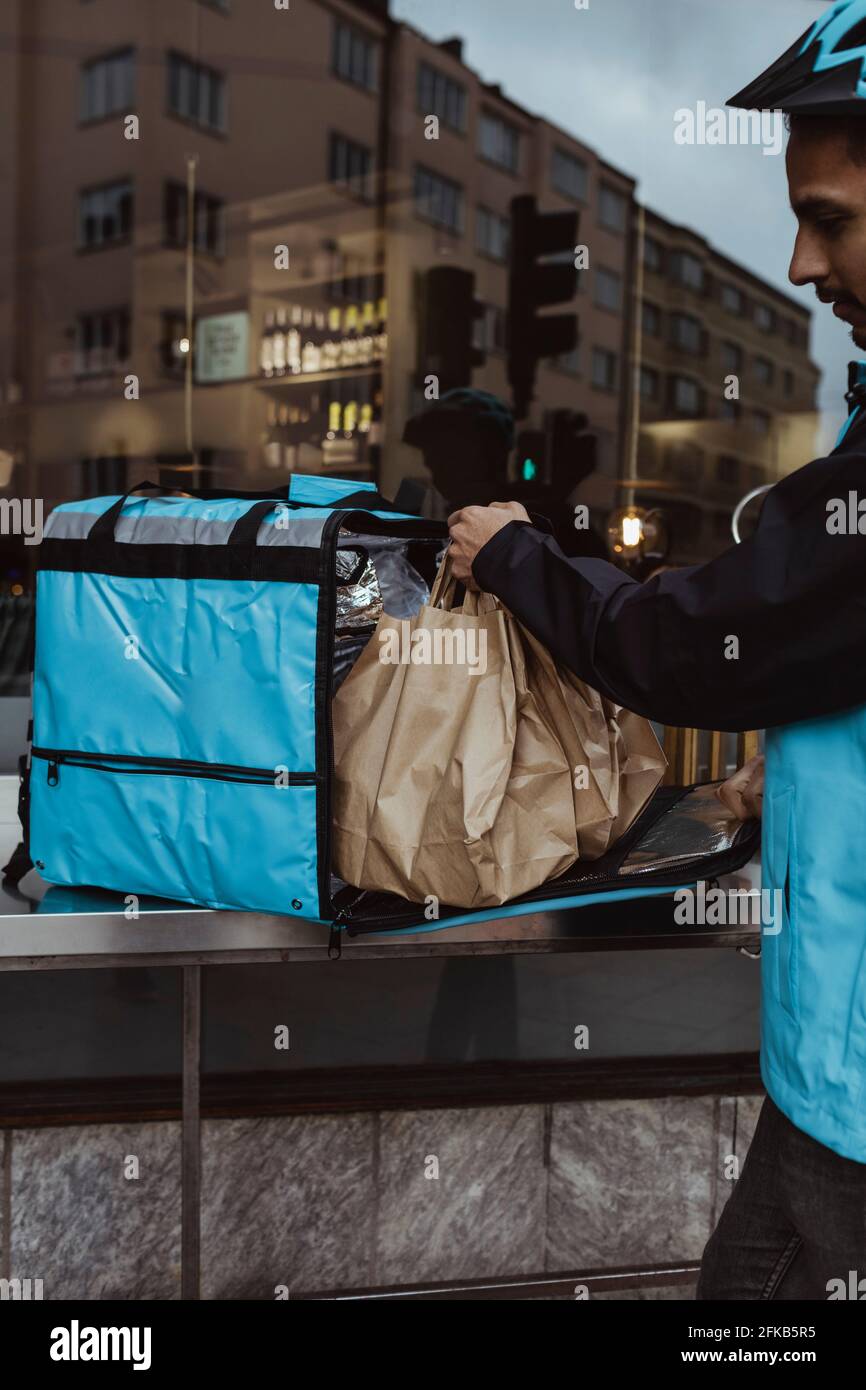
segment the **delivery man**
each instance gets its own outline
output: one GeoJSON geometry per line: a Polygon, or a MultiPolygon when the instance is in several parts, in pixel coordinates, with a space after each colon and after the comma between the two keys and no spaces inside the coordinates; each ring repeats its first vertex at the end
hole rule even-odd
{"type": "MultiPolygon", "coordinates": [[[[515,502],[463,509],[449,518],[456,575],[496,595],[563,664],[612,700],[663,724],[731,730],[766,728],[765,788],[746,786],[743,815],[762,806],[763,885],[781,891],[782,930],[762,934],[761,1074],[767,1094],[743,1170],[703,1255],[699,1299],[827,1299],[866,1282],[866,412],[856,387],[849,395],[852,411],[834,450],[786,477],[767,494],[755,535],[706,565],[665,572],[640,585],[603,560],[567,558],[515,502]]],[[[811,285],[866,350],[866,0],[839,0],[782,58],[728,104],[791,113],[787,166],[790,200],[799,226],[789,276],[796,286],[811,285]]]]}

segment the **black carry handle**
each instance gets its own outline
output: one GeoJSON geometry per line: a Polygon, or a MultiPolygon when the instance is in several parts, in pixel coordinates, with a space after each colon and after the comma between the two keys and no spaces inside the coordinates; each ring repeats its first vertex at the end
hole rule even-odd
{"type": "MultiPolygon", "coordinates": [[[[399,508],[380,495],[378,491],[360,489],[339,498],[323,502],[300,502],[289,499],[289,484],[283,489],[276,489],[272,492],[216,489],[207,488],[185,489],[190,495],[200,500],[259,499],[268,503],[262,516],[279,503],[292,509],[311,507],[334,509],[348,506],[361,510],[400,512],[399,508]]],[[[88,541],[113,540],[117,522],[127,501],[141,491],[148,490],[165,494],[181,490],[145,481],[132,488],[96,519],[88,534],[88,541]]],[[[247,512],[236,524],[229,538],[229,544],[243,543],[234,536],[241,523],[247,521],[251,514],[247,512]]]]}

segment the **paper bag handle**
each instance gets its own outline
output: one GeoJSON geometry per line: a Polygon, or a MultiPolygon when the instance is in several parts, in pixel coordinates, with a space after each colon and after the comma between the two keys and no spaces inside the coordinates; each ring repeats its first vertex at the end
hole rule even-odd
{"type": "Polygon", "coordinates": [[[457,580],[453,573],[450,549],[445,552],[441,562],[430,593],[429,606],[434,607],[441,607],[447,611],[451,608],[456,590],[457,580]]]}

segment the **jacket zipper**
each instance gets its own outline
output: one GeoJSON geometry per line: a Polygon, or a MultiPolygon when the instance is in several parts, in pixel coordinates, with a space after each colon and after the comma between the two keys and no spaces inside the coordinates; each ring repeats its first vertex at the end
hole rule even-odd
{"type": "MultiPolygon", "coordinates": [[[[52,787],[59,785],[61,764],[101,771],[139,774],[181,776],[258,785],[275,784],[275,769],[256,768],[186,759],[98,753],[76,750],[32,747],[32,756],[48,762],[47,784],[52,787]]],[[[317,781],[316,773],[288,772],[287,784],[291,786],[315,785],[317,781]]]]}

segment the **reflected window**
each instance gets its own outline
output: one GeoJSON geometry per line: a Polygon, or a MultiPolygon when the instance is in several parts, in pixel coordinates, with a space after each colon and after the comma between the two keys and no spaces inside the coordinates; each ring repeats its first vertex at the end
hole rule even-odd
{"type": "Polygon", "coordinates": [[[671,257],[671,270],[672,278],[679,284],[697,291],[703,291],[704,285],[704,268],[700,260],[688,252],[678,251],[671,257]]]}
{"type": "Polygon", "coordinates": [[[488,111],[482,111],[479,124],[479,153],[486,159],[511,173],[517,173],[519,165],[519,130],[501,117],[488,111]]]}
{"type": "Polygon", "coordinates": [[[627,225],[628,209],[628,200],[622,192],[606,184],[602,184],[599,193],[598,220],[601,226],[618,233],[624,233],[627,225]]]}
{"type": "Polygon", "coordinates": [[[591,378],[594,388],[605,390],[615,390],[617,385],[617,354],[607,349],[596,347],[592,353],[592,367],[591,378]]]}
{"type": "Polygon", "coordinates": [[[333,131],[330,137],[329,148],[329,176],[331,183],[342,188],[365,201],[370,201],[372,197],[372,179],[373,157],[372,150],[353,141],[333,131]]]}
{"type": "Polygon", "coordinates": [[[506,310],[500,306],[485,303],[482,308],[482,314],[473,322],[472,344],[485,352],[497,352],[504,353],[506,349],[506,310]]]}
{"type": "Polygon", "coordinates": [[[79,238],[78,243],[80,248],[99,248],[128,240],[131,233],[133,210],[132,181],[125,180],[82,191],[79,196],[79,238]]]}
{"type": "Polygon", "coordinates": [[[664,248],[658,240],[647,235],[644,239],[644,250],[643,259],[646,270],[653,273],[661,274],[664,269],[664,248]]]}
{"type": "Polygon", "coordinates": [[[335,20],[333,33],[332,70],[337,77],[370,91],[375,91],[377,87],[377,44],[364,32],[341,20],[335,20]]]}
{"type": "Polygon", "coordinates": [[[585,202],[588,196],[588,168],[584,160],[569,152],[556,147],[553,152],[552,165],[552,185],[555,191],[566,197],[585,202]]]}
{"type": "MultiPolygon", "coordinates": [[[[225,254],[225,207],[224,202],[202,191],[196,191],[194,198],[194,244],[196,250],[216,255],[225,254]]],[[[176,182],[166,182],[164,192],[164,232],[166,245],[185,249],[187,242],[187,218],[188,196],[186,186],[176,182]]]]}
{"type": "Polygon", "coordinates": [[[735,422],[739,420],[740,416],[740,404],[739,400],[723,398],[719,407],[719,418],[726,421],[735,422]]]}
{"type": "Polygon", "coordinates": [[[552,368],[576,376],[580,375],[581,370],[580,363],[580,339],[573,349],[566,353],[559,354],[547,359],[552,368]]]}
{"type": "Polygon", "coordinates": [[[464,225],[463,187],[451,180],[422,166],[416,166],[414,177],[414,198],[415,210],[418,215],[438,226],[458,234],[462,233],[464,225]]]}
{"type": "Polygon", "coordinates": [[[423,115],[435,114],[442,124],[459,133],[465,133],[467,126],[466,114],[467,108],[467,97],[465,88],[457,81],[425,62],[420,62],[418,66],[417,85],[418,110],[423,115]]]}
{"type": "Polygon", "coordinates": [[[643,366],[640,370],[640,393],[641,397],[647,400],[654,401],[658,399],[660,381],[658,372],[651,368],[643,366]]]}
{"type": "Polygon", "coordinates": [[[675,313],[670,316],[670,340],[672,345],[693,353],[701,353],[703,345],[703,330],[700,321],[692,315],[675,313]]]}
{"type": "Polygon", "coordinates": [[[81,70],[79,115],[82,121],[98,120],[119,112],[128,112],[134,104],[135,55],[131,47],[94,60],[84,65],[81,70]]]}
{"type": "Polygon", "coordinates": [[[127,306],[81,314],[76,318],[74,366],[75,376],[84,377],[115,371],[127,363],[130,349],[130,314],[127,306]]]}
{"type": "Polygon", "coordinates": [[[645,335],[653,337],[660,337],[662,330],[662,310],[656,305],[644,300],[642,307],[642,330],[645,335]]]}
{"type": "Polygon", "coordinates": [[[754,320],[757,326],[764,332],[773,332],[776,326],[776,318],[775,311],[765,304],[758,302],[754,308],[754,320]]]}
{"type": "Polygon", "coordinates": [[[671,401],[673,408],[678,414],[691,417],[701,415],[702,399],[702,393],[698,383],[691,378],[682,376],[674,376],[671,381],[671,401]]]}
{"type": "Polygon", "coordinates": [[[481,253],[501,262],[508,261],[510,235],[510,223],[508,218],[503,217],[483,206],[478,206],[476,214],[476,249],[481,253]]]}
{"type": "Polygon", "coordinates": [[[212,68],[194,61],[176,52],[170,52],[167,59],[168,109],[171,114],[192,122],[203,129],[224,133],[227,127],[227,115],[226,80],[223,74],[212,68]]]}
{"type": "Polygon", "coordinates": [[[721,285],[720,298],[720,303],[727,312],[741,317],[744,312],[744,297],[742,291],[737,287],[729,283],[725,283],[721,285]]]}
{"type": "Polygon", "coordinates": [[[622,288],[622,281],[620,276],[615,272],[602,268],[598,268],[595,273],[594,282],[594,303],[598,306],[619,314],[621,308],[622,288]]]}
{"type": "Polygon", "coordinates": [[[794,374],[791,370],[787,369],[783,372],[783,393],[787,398],[794,394],[795,380],[794,374]]]}
{"type": "Polygon", "coordinates": [[[768,387],[773,384],[774,376],[774,364],[768,359],[760,357],[754,360],[753,368],[756,381],[762,385],[768,387]]]}
{"type": "Polygon", "coordinates": [[[743,356],[742,349],[736,344],[726,341],[721,343],[722,366],[726,373],[740,374],[743,363],[743,356]]]}

